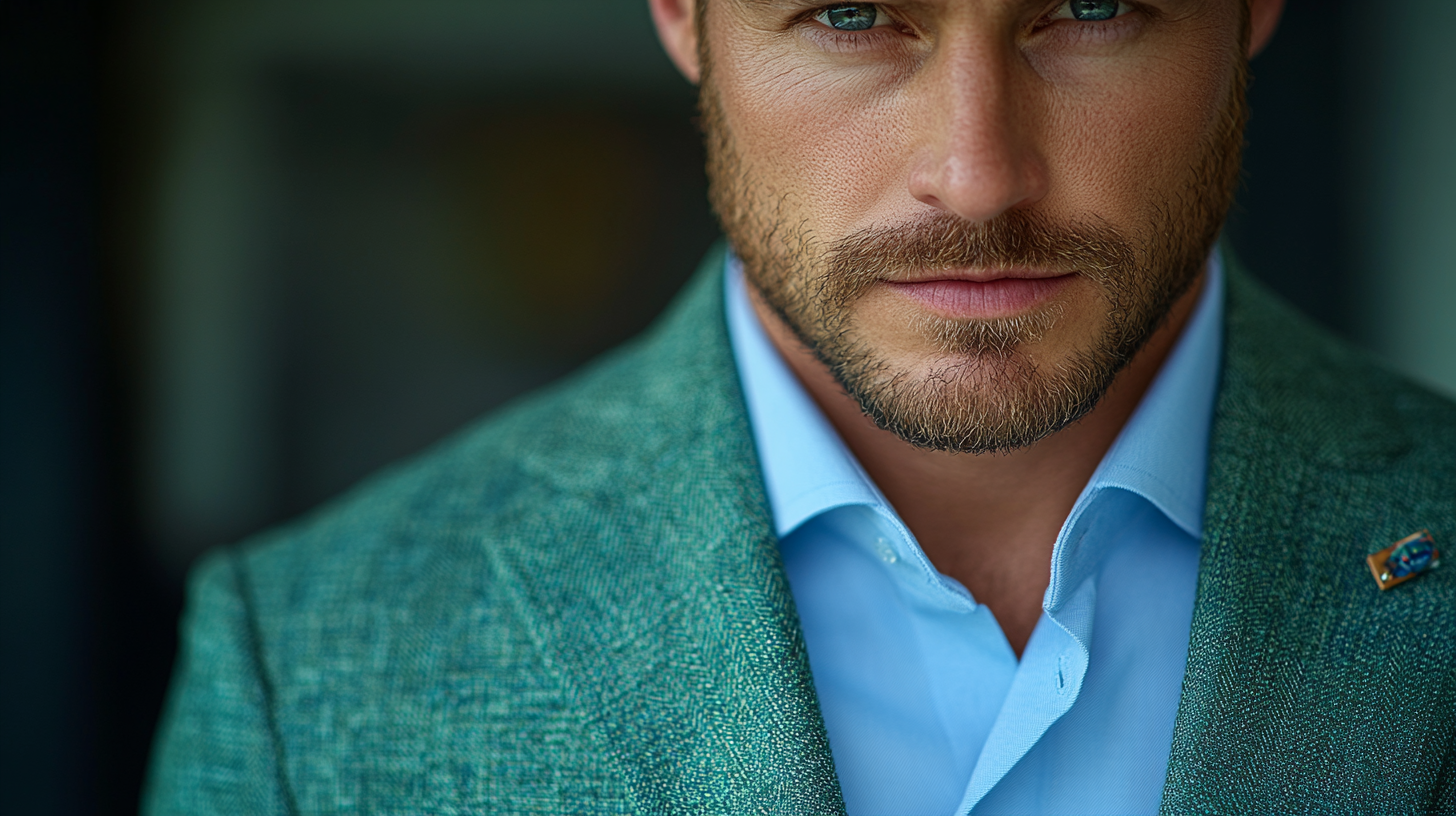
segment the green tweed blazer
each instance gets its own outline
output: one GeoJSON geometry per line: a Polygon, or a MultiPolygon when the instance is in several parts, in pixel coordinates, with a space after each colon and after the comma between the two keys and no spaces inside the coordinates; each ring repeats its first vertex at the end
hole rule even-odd
{"type": "MultiPolygon", "coordinates": [[[[158,741],[144,806],[147,814],[349,814],[842,813],[844,808],[791,595],[784,575],[725,325],[719,250],[653,330],[572,377],[509,408],[290,527],[209,557],[194,573],[179,665],[158,741]]],[[[1205,530],[1188,660],[1162,805],[1163,813],[1456,813],[1453,768],[1456,568],[1447,566],[1382,593],[1364,563],[1365,556],[1422,527],[1456,547],[1456,407],[1383,370],[1318,330],[1242,273],[1230,273],[1224,365],[1212,436],[1205,530]]]]}

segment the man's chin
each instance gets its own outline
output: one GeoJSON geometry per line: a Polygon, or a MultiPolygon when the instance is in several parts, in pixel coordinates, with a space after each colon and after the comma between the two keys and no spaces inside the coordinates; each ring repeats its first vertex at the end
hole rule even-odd
{"type": "Polygon", "coordinates": [[[983,384],[1018,390],[1028,386],[1040,371],[1053,372],[1066,370],[1078,354],[1079,346],[1059,337],[1025,337],[1026,331],[1006,332],[988,331],[984,323],[958,325],[947,321],[938,321],[928,330],[922,326],[915,331],[882,343],[862,342],[855,345],[863,358],[875,360],[884,377],[898,382],[943,383],[960,387],[979,388],[983,384]]]}
{"type": "Polygon", "coordinates": [[[876,361],[864,358],[836,367],[836,374],[845,389],[876,424],[918,448],[966,453],[1007,452],[1034,444],[1081,418],[1099,401],[1110,381],[1106,370],[1088,363],[1089,357],[1074,355],[1072,359],[1049,361],[1018,349],[1003,352],[903,355],[876,361]]]}
{"type": "Polygon", "coordinates": [[[890,377],[906,388],[913,384],[916,390],[935,393],[945,399],[960,399],[991,403],[1013,398],[1034,385],[1037,368],[1031,357],[1014,350],[1009,352],[983,352],[927,355],[909,365],[888,365],[886,370],[894,372],[890,377]]]}

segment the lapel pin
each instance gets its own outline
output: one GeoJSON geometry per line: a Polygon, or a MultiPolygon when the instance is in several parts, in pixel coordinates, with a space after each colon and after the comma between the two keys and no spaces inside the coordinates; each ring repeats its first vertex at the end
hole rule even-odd
{"type": "Polygon", "coordinates": [[[1429,531],[1421,530],[1367,557],[1367,562],[1381,590],[1386,590],[1411,579],[1438,565],[1440,556],[1429,531]]]}

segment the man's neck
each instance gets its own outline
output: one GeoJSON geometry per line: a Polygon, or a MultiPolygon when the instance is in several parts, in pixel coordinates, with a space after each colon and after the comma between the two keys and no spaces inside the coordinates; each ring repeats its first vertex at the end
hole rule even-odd
{"type": "Polygon", "coordinates": [[[1042,599],[1049,582],[1052,551],[1062,525],[1102,459],[1139,404],[1189,320],[1206,276],[1202,276],[1174,306],[1167,320],[1116,379],[1106,395],[1085,418],[1033,445],[1002,454],[958,454],[917,448],[877,426],[763,300],[754,286],[747,286],[754,311],[773,344],[914,535],[936,569],[962,583],[978,601],[991,608],[1017,655],[1021,654],[1041,613],[1042,599]]]}

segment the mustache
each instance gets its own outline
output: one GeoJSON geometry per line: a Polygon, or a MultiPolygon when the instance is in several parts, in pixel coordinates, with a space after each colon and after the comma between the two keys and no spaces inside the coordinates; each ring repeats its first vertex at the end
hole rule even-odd
{"type": "Polygon", "coordinates": [[[833,243],[827,252],[823,286],[830,299],[841,306],[850,302],[879,280],[892,279],[909,270],[964,268],[1037,268],[1082,273],[1100,282],[1135,265],[1139,257],[1134,242],[1100,219],[1058,224],[1040,212],[1014,209],[986,222],[970,222],[943,211],[894,226],[873,228],[853,233],[833,243]]]}

